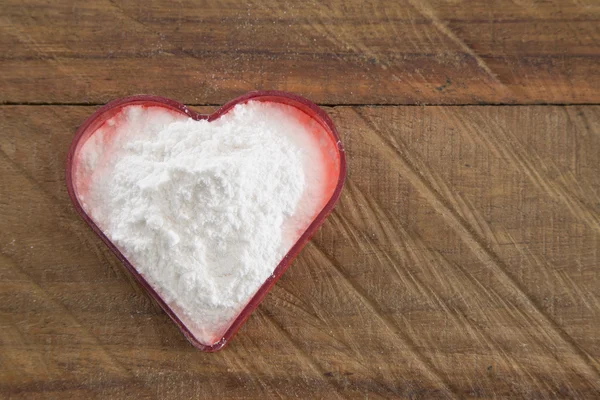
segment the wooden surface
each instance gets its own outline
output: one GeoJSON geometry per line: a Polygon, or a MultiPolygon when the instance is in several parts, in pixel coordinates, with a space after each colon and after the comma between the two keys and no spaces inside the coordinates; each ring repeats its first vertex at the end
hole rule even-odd
{"type": "Polygon", "coordinates": [[[467,0],[377,0],[364,2],[357,0],[313,0],[288,2],[273,0],[232,1],[93,1],[87,2],[28,0],[2,0],[0,19],[1,77],[5,86],[0,93],[0,101],[8,103],[102,103],[131,93],[146,92],[175,98],[187,104],[220,104],[246,90],[275,88],[296,92],[322,104],[367,104],[596,103],[600,84],[598,72],[600,9],[599,0],[511,1],[467,0]]]}
{"type": "Polygon", "coordinates": [[[273,398],[600,398],[600,3],[594,0],[534,1],[406,1],[211,2],[57,2],[4,0],[0,2],[0,324],[0,398],[156,398],[160,399],[273,398]],[[143,92],[171,97],[205,111],[252,88],[292,90],[323,105],[340,130],[347,151],[348,179],[338,207],[227,348],[210,355],[193,349],[161,310],[128,278],[119,263],[77,216],[67,197],[63,174],[66,151],[76,127],[103,102],[121,96],[143,92]]]}

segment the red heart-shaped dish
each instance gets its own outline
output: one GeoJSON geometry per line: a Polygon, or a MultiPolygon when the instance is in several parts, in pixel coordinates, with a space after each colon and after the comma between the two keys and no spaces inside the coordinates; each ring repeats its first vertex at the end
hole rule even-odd
{"type": "Polygon", "coordinates": [[[346,172],[345,156],[339,136],[333,124],[324,111],[308,100],[292,94],[276,91],[257,91],[248,93],[229,102],[210,115],[199,114],[189,109],[184,105],[172,100],[156,96],[140,95],[118,99],[107,104],[96,111],[79,127],[73,139],[68,153],[66,167],[66,182],[69,195],[77,211],[83,219],[114,253],[140,285],[144,288],[177,325],[189,341],[199,350],[211,352],[221,349],[232,337],[262,300],[270,289],[286,270],[294,258],[331,212],[340,195],[346,172]],[[119,249],[98,226],[83,208],[78,196],[78,163],[78,156],[85,142],[110,119],[114,117],[125,107],[135,105],[164,108],[170,112],[185,115],[194,120],[215,121],[238,105],[251,101],[278,103],[295,108],[305,121],[313,128],[309,131],[319,139],[324,157],[327,161],[327,195],[319,211],[303,233],[279,263],[271,275],[261,286],[237,316],[219,340],[211,344],[202,343],[194,333],[193,323],[176,306],[167,303],[127,259],[119,249]]]}

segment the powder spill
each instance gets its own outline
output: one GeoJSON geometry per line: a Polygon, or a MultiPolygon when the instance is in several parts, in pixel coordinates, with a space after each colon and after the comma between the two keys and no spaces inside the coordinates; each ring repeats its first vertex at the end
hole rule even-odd
{"type": "Polygon", "coordinates": [[[279,104],[251,102],[236,107],[214,122],[198,121],[160,107],[127,106],[94,133],[83,145],[78,154],[75,178],[77,196],[84,210],[157,292],[173,309],[200,341],[209,345],[218,341],[253,295],[272,273],[283,257],[320,210],[326,200],[326,175],[319,140],[308,131],[295,108],[279,104]]]}

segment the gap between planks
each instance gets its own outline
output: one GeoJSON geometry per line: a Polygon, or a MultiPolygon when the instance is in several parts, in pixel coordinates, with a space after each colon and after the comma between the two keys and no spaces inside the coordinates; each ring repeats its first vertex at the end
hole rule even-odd
{"type": "MultiPolygon", "coordinates": [[[[598,106],[600,103],[462,103],[458,104],[434,103],[314,103],[321,107],[533,107],[556,106],[598,106]]],[[[0,107],[5,106],[66,106],[81,107],[102,106],[115,99],[113,99],[104,103],[100,102],[83,103],[73,102],[0,102],[0,107]]],[[[222,103],[189,103],[184,105],[190,107],[219,107],[227,102],[222,103]]]]}

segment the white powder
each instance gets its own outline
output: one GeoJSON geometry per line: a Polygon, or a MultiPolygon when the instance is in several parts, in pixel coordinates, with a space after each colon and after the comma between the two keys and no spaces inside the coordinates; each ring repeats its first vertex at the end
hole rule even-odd
{"type": "Polygon", "coordinates": [[[299,120],[298,111],[292,107],[270,103],[251,102],[238,106],[214,122],[193,120],[159,107],[128,106],[99,129],[81,148],[76,171],[76,185],[79,201],[88,214],[142,275],[176,312],[202,343],[211,344],[219,340],[241,310],[264,282],[321,208],[324,202],[326,180],[318,141],[299,120]]]}

